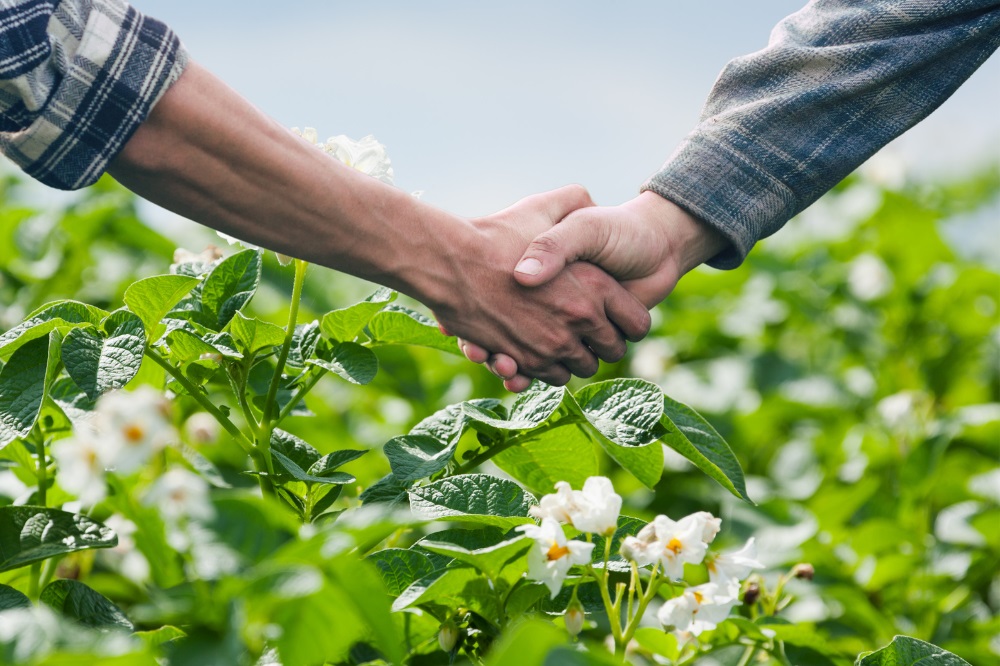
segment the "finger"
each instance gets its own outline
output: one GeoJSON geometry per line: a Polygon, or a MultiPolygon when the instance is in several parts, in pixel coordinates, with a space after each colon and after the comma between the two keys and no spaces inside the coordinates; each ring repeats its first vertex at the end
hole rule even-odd
{"type": "Polygon", "coordinates": [[[516,376],[518,372],[518,366],[515,360],[506,354],[499,353],[492,356],[489,361],[489,365],[494,374],[504,379],[510,379],[516,376]]]}
{"type": "Polygon", "coordinates": [[[619,285],[615,285],[605,298],[604,306],[607,317],[624,335],[627,340],[634,342],[641,340],[648,334],[651,324],[651,316],[645,305],[634,296],[619,285]]]}
{"type": "Polygon", "coordinates": [[[553,190],[526,197],[507,210],[517,209],[527,207],[535,208],[551,219],[553,224],[557,223],[570,213],[579,209],[594,206],[595,204],[586,188],[578,184],[573,184],[553,190]]]}
{"type": "Polygon", "coordinates": [[[440,323],[438,323],[437,326],[439,330],[442,334],[446,336],[451,337],[451,335],[444,326],[440,323]]]}
{"type": "Polygon", "coordinates": [[[587,378],[593,376],[599,368],[599,360],[592,350],[581,342],[578,348],[572,356],[562,359],[561,362],[569,372],[579,377],[587,378]]]}
{"type": "Polygon", "coordinates": [[[489,359],[490,355],[488,351],[481,347],[463,339],[459,339],[459,345],[463,353],[469,361],[479,364],[485,363],[489,359]]]}
{"type": "Polygon", "coordinates": [[[627,351],[627,345],[620,331],[614,325],[601,328],[584,337],[583,341],[595,354],[602,361],[614,363],[622,359],[627,351]]]}
{"type": "Polygon", "coordinates": [[[511,392],[516,393],[522,392],[531,386],[533,380],[523,375],[517,375],[509,379],[504,380],[503,384],[506,389],[511,392]]]}
{"type": "Polygon", "coordinates": [[[567,264],[580,260],[589,260],[597,256],[607,243],[609,228],[600,218],[585,210],[572,216],[538,236],[529,244],[515,268],[514,277],[522,286],[535,287],[546,283],[560,273],[567,264]]]}

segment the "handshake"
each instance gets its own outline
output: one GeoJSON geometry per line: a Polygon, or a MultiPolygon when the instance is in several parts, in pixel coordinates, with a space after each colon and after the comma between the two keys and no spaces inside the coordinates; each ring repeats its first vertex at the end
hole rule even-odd
{"type": "Polygon", "coordinates": [[[451,289],[437,291],[420,289],[420,298],[432,308],[443,332],[459,336],[459,346],[470,361],[486,364],[514,392],[524,391],[534,377],[553,385],[564,385],[572,375],[589,377],[596,373],[600,361],[616,362],[626,354],[626,341],[639,341],[650,329],[649,309],[665,299],[685,273],[725,249],[726,237],[651,190],[616,207],[597,207],[582,186],[569,186],[549,192],[531,196],[493,215],[453,226],[461,238],[450,240],[446,263],[455,277],[451,289]]]}

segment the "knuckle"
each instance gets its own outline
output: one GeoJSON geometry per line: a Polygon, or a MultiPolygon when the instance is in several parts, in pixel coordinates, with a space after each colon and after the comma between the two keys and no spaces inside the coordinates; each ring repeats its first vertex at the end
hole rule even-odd
{"type": "Polygon", "coordinates": [[[557,255],[561,254],[562,249],[562,245],[559,240],[553,233],[549,232],[535,238],[531,243],[529,249],[539,252],[557,255]]]}

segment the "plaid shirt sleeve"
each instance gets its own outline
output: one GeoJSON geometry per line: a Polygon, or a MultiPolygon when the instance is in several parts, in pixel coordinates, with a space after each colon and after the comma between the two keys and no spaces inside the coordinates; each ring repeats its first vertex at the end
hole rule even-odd
{"type": "Polygon", "coordinates": [[[943,103],[1000,45],[1000,2],[980,0],[816,0],[777,25],[765,50],[731,61],[717,79],[698,124],[663,166],[641,189],[654,191],[721,231],[731,242],[731,248],[708,263],[720,269],[738,266],[758,240],[772,234],[895,137],[906,131],[943,103]]]}
{"type": "Polygon", "coordinates": [[[0,0],[0,150],[32,177],[59,189],[78,189],[96,181],[172,83],[179,77],[188,59],[176,35],[165,24],[145,16],[121,0],[0,0]]]}

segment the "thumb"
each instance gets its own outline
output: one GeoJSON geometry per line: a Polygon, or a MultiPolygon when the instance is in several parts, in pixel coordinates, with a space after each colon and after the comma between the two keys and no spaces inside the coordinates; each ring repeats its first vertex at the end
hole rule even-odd
{"type": "Polygon", "coordinates": [[[514,276],[518,283],[527,287],[536,287],[547,283],[560,273],[567,264],[580,260],[588,260],[597,256],[606,244],[607,228],[600,220],[600,216],[586,215],[595,209],[591,208],[580,211],[567,217],[561,222],[539,235],[529,244],[515,268],[514,276]]]}

